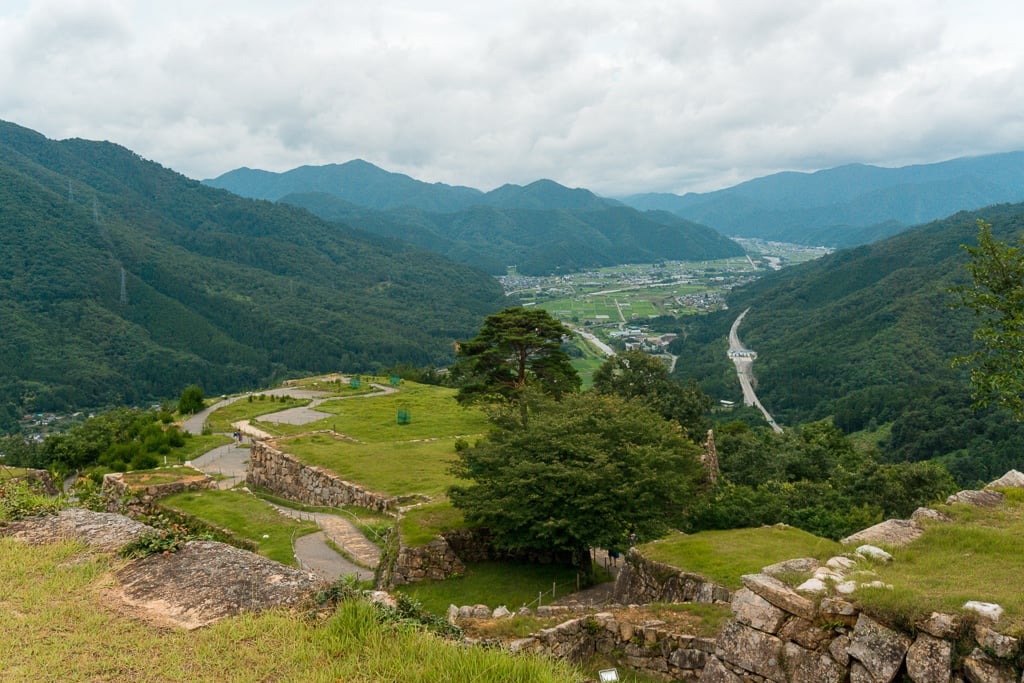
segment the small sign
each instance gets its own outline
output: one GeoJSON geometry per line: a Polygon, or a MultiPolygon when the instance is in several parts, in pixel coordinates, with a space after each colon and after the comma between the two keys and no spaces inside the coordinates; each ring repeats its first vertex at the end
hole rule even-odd
{"type": "Polygon", "coordinates": [[[599,676],[599,680],[603,683],[609,681],[619,681],[616,669],[607,669],[605,670],[601,670],[598,672],[599,676]]]}

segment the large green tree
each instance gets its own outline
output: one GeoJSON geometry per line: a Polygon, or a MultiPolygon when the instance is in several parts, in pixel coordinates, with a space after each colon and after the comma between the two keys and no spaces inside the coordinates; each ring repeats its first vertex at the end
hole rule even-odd
{"type": "Polygon", "coordinates": [[[957,363],[970,365],[975,398],[979,405],[997,404],[1009,408],[1018,420],[1024,419],[1024,238],[1020,238],[1015,247],[994,239],[991,224],[978,219],[978,246],[963,246],[972,258],[967,266],[972,279],[972,285],[957,288],[961,305],[973,311],[978,321],[973,337],[981,346],[970,354],[957,359],[957,363]]]}
{"type": "Polygon", "coordinates": [[[641,404],[613,395],[586,392],[570,395],[535,412],[526,426],[509,429],[495,429],[487,438],[460,452],[452,472],[468,483],[453,486],[448,494],[470,523],[489,529],[497,546],[508,549],[540,549],[571,552],[581,567],[588,568],[589,547],[623,549],[632,538],[640,542],[656,538],[682,523],[685,505],[693,500],[700,476],[699,450],[678,428],[641,404]]]}
{"type": "Polygon", "coordinates": [[[711,405],[711,399],[699,389],[693,379],[684,386],[673,380],[664,362],[660,359],[637,350],[631,350],[609,357],[593,375],[593,389],[601,393],[619,395],[623,397],[639,399],[664,418],[678,422],[690,438],[696,443],[703,443],[710,425],[707,415],[711,405]]]}
{"type": "Polygon", "coordinates": [[[540,308],[511,307],[488,316],[476,337],[458,345],[457,360],[451,372],[459,386],[458,401],[464,402],[496,397],[518,404],[524,421],[526,416],[526,398],[531,389],[558,398],[578,390],[581,384],[579,376],[562,347],[562,340],[572,332],[540,308]]]}

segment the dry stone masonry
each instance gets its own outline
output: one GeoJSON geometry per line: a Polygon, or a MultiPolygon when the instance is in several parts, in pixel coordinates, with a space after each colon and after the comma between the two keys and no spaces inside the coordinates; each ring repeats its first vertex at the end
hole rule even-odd
{"type": "Polygon", "coordinates": [[[321,468],[304,464],[295,457],[276,448],[271,442],[254,440],[251,447],[246,481],[251,485],[263,487],[284,498],[313,506],[336,507],[347,505],[354,505],[377,511],[393,511],[403,501],[399,498],[389,497],[365,489],[357,485],[343,480],[333,473],[321,468]]]}
{"type": "MultiPolygon", "coordinates": [[[[701,683],[773,682],[778,683],[884,683],[904,679],[917,683],[1024,683],[1020,667],[1024,655],[1019,638],[998,631],[1001,606],[972,602],[964,605],[966,615],[934,613],[914,625],[912,634],[865,615],[847,596],[865,585],[883,587],[857,571],[864,560],[891,562],[892,556],[869,542],[899,545],[911,542],[921,534],[920,519],[943,519],[939,512],[919,509],[911,520],[890,520],[843,540],[862,544],[850,555],[833,557],[822,566],[812,559],[800,559],[765,568],[762,573],[742,577],[744,587],[732,596],[733,619],[722,630],[702,671],[701,683]],[[795,589],[772,576],[782,571],[812,573],[812,577],[795,589]]],[[[1005,495],[993,489],[1024,485],[1024,476],[1013,470],[982,491],[962,491],[946,501],[988,506],[1000,505],[1005,495]]]]}

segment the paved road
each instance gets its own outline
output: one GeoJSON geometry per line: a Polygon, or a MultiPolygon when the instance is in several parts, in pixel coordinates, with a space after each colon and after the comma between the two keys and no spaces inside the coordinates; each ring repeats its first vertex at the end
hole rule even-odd
{"type": "Polygon", "coordinates": [[[744,405],[757,407],[762,413],[774,432],[782,433],[782,429],[774,420],[758,399],[753,385],[755,380],[752,370],[752,364],[757,355],[743,346],[738,337],[738,328],[743,319],[750,309],[748,308],[737,317],[730,330],[729,337],[729,355],[736,367],[744,398],[744,405]]]}
{"type": "Polygon", "coordinates": [[[245,481],[250,451],[248,444],[236,443],[218,447],[193,460],[192,466],[208,474],[223,475],[227,478],[218,481],[218,488],[227,489],[245,481]]]}
{"type": "Polygon", "coordinates": [[[302,536],[296,539],[293,548],[295,557],[303,568],[313,572],[328,581],[332,582],[343,576],[354,575],[361,581],[374,579],[374,572],[354,564],[339,554],[327,544],[324,531],[302,536]]]}

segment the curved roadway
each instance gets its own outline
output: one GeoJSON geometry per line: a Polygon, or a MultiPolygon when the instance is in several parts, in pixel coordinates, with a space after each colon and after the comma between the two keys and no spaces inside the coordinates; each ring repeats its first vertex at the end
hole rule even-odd
{"type": "Polygon", "coordinates": [[[743,319],[750,309],[748,308],[741,313],[732,324],[729,335],[729,348],[728,355],[733,361],[736,367],[743,394],[745,406],[756,406],[762,413],[768,423],[775,432],[782,433],[782,429],[774,420],[758,399],[753,385],[755,381],[752,369],[753,362],[756,358],[756,353],[743,346],[738,337],[738,328],[743,319]]]}

